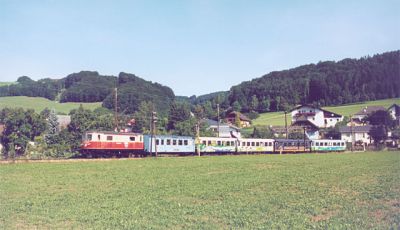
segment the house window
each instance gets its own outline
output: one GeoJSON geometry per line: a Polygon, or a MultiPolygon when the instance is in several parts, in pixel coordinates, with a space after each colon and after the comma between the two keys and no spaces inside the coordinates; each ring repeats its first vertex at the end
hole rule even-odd
{"type": "Polygon", "coordinates": [[[107,136],[107,141],[112,141],[113,139],[113,137],[111,136],[107,136]]]}

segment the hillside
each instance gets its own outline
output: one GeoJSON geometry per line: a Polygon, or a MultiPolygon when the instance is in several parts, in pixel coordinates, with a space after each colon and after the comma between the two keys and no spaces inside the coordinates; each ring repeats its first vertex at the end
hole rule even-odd
{"type": "Polygon", "coordinates": [[[61,103],[70,102],[102,102],[103,106],[110,109],[114,109],[114,90],[117,86],[119,90],[118,95],[118,110],[125,113],[133,113],[139,106],[142,101],[149,101],[154,103],[157,110],[161,113],[166,113],[169,108],[169,104],[174,100],[175,96],[172,90],[165,86],[145,80],[132,74],[124,73],[120,73],[118,77],[114,76],[107,76],[101,75],[97,72],[93,71],[82,71],[80,72],[71,74],[64,78],[58,80],[47,78],[35,81],[26,76],[19,77],[15,84],[0,86],[0,97],[16,96],[40,97],[55,101],[58,97],[61,103]]]}
{"type": "MultiPolygon", "coordinates": [[[[367,106],[383,106],[387,108],[395,103],[400,104],[400,98],[395,98],[393,99],[379,100],[360,103],[337,106],[323,107],[323,109],[340,114],[344,116],[349,116],[359,111],[363,108],[367,106]]],[[[256,119],[251,123],[255,126],[270,126],[268,125],[277,126],[284,126],[284,112],[271,112],[267,113],[263,113],[256,119]]],[[[290,125],[290,114],[287,119],[290,125]]]]}
{"type": "Polygon", "coordinates": [[[81,104],[84,108],[93,110],[96,108],[101,107],[101,103],[60,103],[43,98],[39,97],[14,96],[10,97],[0,97],[0,110],[6,107],[10,108],[17,107],[21,107],[25,109],[33,109],[37,112],[41,112],[44,108],[55,109],[56,113],[67,114],[73,109],[77,109],[81,104]]]}
{"type": "Polygon", "coordinates": [[[283,111],[297,104],[303,103],[314,104],[321,106],[330,106],[361,102],[366,101],[400,97],[400,51],[393,51],[368,57],[364,57],[359,59],[345,59],[337,62],[333,61],[320,62],[316,64],[310,64],[287,70],[271,72],[259,78],[244,82],[231,88],[225,104],[243,112],[255,111],[261,113],[271,111],[283,111]]]}

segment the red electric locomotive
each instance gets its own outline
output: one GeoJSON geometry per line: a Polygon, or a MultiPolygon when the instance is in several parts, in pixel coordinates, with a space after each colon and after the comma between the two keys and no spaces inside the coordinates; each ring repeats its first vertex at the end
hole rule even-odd
{"type": "Polygon", "coordinates": [[[95,131],[90,131],[85,133],[83,137],[83,141],[81,145],[81,153],[88,157],[97,156],[103,157],[112,156],[141,156],[145,155],[144,149],[143,136],[142,134],[134,133],[119,133],[115,132],[95,131]]]}

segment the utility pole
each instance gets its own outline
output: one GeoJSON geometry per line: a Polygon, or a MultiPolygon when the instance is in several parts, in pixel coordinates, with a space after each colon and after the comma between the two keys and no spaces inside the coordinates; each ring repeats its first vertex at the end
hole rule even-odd
{"type": "Polygon", "coordinates": [[[114,106],[114,116],[115,122],[114,120],[115,124],[115,131],[117,132],[119,131],[118,122],[118,112],[117,105],[118,107],[117,95],[118,97],[117,87],[115,87],[115,96],[114,100],[115,98],[114,103],[115,103],[114,106]]]}
{"type": "Polygon", "coordinates": [[[306,128],[304,125],[303,130],[304,147],[304,153],[306,150],[306,128]]]}
{"type": "Polygon", "coordinates": [[[285,116],[285,129],[286,139],[288,139],[288,134],[287,119],[287,111],[284,112],[285,116]]]}
{"type": "Polygon", "coordinates": [[[158,119],[157,116],[157,112],[153,111],[152,113],[153,121],[153,127],[154,131],[153,132],[155,136],[155,156],[158,157],[157,144],[157,123],[158,119]]]}
{"type": "Polygon", "coordinates": [[[353,122],[352,115],[350,115],[350,120],[351,124],[350,128],[351,132],[351,152],[355,151],[354,150],[354,139],[355,141],[353,126],[353,122]]]}
{"type": "Polygon", "coordinates": [[[220,125],[219,110],[219,104],[217,104],[217,137],[219,137],[220,129],[220,125]]]}
{"type": "Polygon", "coordinates": [[[201,156],[200,151],[200,137],[199,139],[200,135],[200,121],[197,121],[196,126],[196,139],[195,141],[196,149],[198,156],[201,156]]]}

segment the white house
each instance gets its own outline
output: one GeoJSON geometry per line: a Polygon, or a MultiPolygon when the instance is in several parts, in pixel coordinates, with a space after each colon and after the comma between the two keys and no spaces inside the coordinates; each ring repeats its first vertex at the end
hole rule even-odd
{"type": "Polygon", "coordinates": [[[308,121],[312,124],[319,128],[326,128],[335,126],[337,122],[339,122],[343,120],[343,116],[311,105],[302,105],[295,108],[291,111],[292,123],[292,124],[297,122],[298,121],[303,121],[307,120],[308,121]]]}
{"type": "Polygon", "coordinates": [[[388,111],[394,120],[396,120],[398,126],[399,124],[400,126],[400,106],[396,104],[394,104],[388,108],[388,111]]]}
{"type": "Polygon", "coordinates": [[[354,127],[348,126],[344,126],[339,128],[339,130],[341,134],[341,140],[343,140],[347,142],[353,142],[351,141],[357,142],[361,142],[365,144],[369,144],[372,143],[371,137],[368,134],[372,126],[370,125],[366,125],[362,126],[352,126],[354,127]],[[353,134],[354,136],[354,141],[353,138],[353,134]]]}
{"type": "Polygon", "coordinates": [[[232,137],[236,138],[240,138],[241,136],[240,129],[237,127],[233,125],[224,123],[220,123],[218,128],[218,122],[210,119],[204,119],[203,122],[204,122],[209,126],[208,129],[212,131],[220,137],[232,138],[232,137]],[[219,131],[218,129],[219,127],[219,131]]]}

